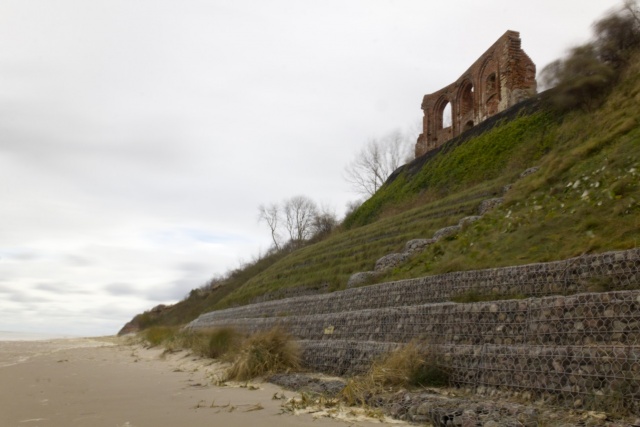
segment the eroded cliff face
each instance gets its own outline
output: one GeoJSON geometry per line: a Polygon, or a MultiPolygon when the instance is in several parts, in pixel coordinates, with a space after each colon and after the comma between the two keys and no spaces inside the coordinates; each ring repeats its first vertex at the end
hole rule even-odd
{"type": "Polygon", "coordinates": [[[508,31],[484,53],[453,83],[433,93],[424,96],[422,106],[424,114],[423,121],[423,132],[419,137],[415,147],[415,155],[418,157],[440,146],[445,142],[492,116],[536,94],[537,85],[535,80],[536,66],[521,47],[521,40],[518,32],[508,31]],[[446,106],[450,106],[450,117],[444,112],[449,110],[446,106]]]}

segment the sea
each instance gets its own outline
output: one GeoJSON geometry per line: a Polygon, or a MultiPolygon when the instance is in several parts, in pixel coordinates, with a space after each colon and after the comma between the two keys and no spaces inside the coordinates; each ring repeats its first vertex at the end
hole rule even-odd
{"type": "Polygon", "coordinates": [[[47,333],[22,332],[12,331],[6,331],[0,330],[0,341],[34,341],[55,339],[68,338],[74,338],[74,337],[66,335],[47,333]]]}
{"type": "Polygon", "coordinates": [[[25,332],[0,331],[0,368],[25,362],[37,356],[53,353],[62,350],[84,347],[94,347],[108,345],[107,343],[89,338],[83,338],[52,334],[35,333],[25,332]]]}

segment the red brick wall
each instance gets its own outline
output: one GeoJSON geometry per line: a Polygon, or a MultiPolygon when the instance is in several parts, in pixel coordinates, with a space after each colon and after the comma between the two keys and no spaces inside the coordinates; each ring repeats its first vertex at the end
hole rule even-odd
{"type": "Polygon", "coordinates": [[[423,117],[423,132],[419,137],[415,147],[416,157],[434,149],[473,126],[531,96],[536,94],[535,65],[521,48],[521,40],[518,32],[508,31],[485,52],[453,83],[431,94],[425,95],[422,103],[423,117]],[[442,112],[447,103],[451,103],[452,123],[450,128],[443,128],[442,112]]]}

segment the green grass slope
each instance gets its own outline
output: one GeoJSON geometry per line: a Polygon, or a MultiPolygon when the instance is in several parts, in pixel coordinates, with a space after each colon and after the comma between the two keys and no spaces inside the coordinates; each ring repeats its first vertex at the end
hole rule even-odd
{"type": "Polygon", "coordinates": [[[640,242],[640,65],[637,63],[628,70],[627,76],[611,95],[602,107],[592,113],[572,112],[545,129],[546,134],[554,139],[549,151],[538,159],[539,172],[516,182],[506,195],[504,204],[453,238],[435,245],[400,268],[388,273],[384,279],[396,279],[461,270],[495,267],[561,259],[583,254],[638,247],[640,242]]]}
{"type": "Polygon", "coordinates": [[[561,114],[542,106],[497,121],[486,131],[465,140],[453,141],[438,151],[402,169],[370,199],[345,220],[344,224],[326,239],[286,254],[272,255],[237,273],[222,287],[210,292],[192,295],[149,323],[174,324],[184,323],[207,311],[247,303],[261,295],[291,288],[340,290],[344,288],[350,275],[357,272],[372,270],[376,260],[387,254],[401,251],[407,240],[431,237],[437,229],[457,223],[460,218],[475,214],[481,201],[501,194],[505,184],[515,183],[506,194],[504,203],[454,236],[440,241],[382,277],[381,281],[415,277],[453,271],[495,267],[561,259],[582,254],[637,247],[640,241],[640,61],[628,68],[624,77],[602,106],[591,112],[577,111],[561,114]],[[539,172],[520,179],[520,173],[531,166],[540,166],[539,172]]]}

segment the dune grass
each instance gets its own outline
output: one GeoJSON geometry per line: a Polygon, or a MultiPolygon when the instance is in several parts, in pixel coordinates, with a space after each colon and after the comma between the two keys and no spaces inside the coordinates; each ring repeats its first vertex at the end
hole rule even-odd
{"type": "Polygon", "coordinates": [[[268,374],[279,372],[285,372],[299,369],[301,356],[299,347],[289,334],[281,329],[275,328],[268,331],[254,334],[247,338],[239,347],[228,373],[229,379],[243,381],[268,374]]]}
{"type": "Polygon", "coordinates": [[[449,373],[440,364],[441,356],[427,345],[415,342],[411,342],[383,356],[374,362],[366,373],[349,379],[341,394],[342,399],[349,405],[366,405],[370,397],[402,388],[417,387],[440,387],[449,385],[449,373]]]}
{"type": "Polygon", "coordinates": [[[177,328],[173,327],[165,326],[154,326],[144,330],[142,334],[142,338],[151,346],[153,347],[161,345],[171,340],[175,337],[177,332],[177,328]]]}
{"type": "Polygon", "coordinates": [[[245,337],[233,328],[217,328],[195,331],[187,330],[175,327],[157,326],[153,326],[143,331],[141,335],[142,339],[152,347],[161,346],[170,352],[184,350],[188,350],[199,356],[217,359],[227,360],[234,354],[238,352],[241,345],[245,337]]]}
{"type": "Polygon", "coordinates": [[[162,346],[169,352],[184,350],[190,351],[199,356],[223,361],[231,363],[227,375],[228,379],[244,381],[260,376],[299,369],[301,357],[300,348],[290,335],[282,329],[276,328],[247,336],[232,328],[218,328],[194,331],[162,326],[155,326],[147,329],[141,335],[144,341],[153,347],[162,346]]]}

